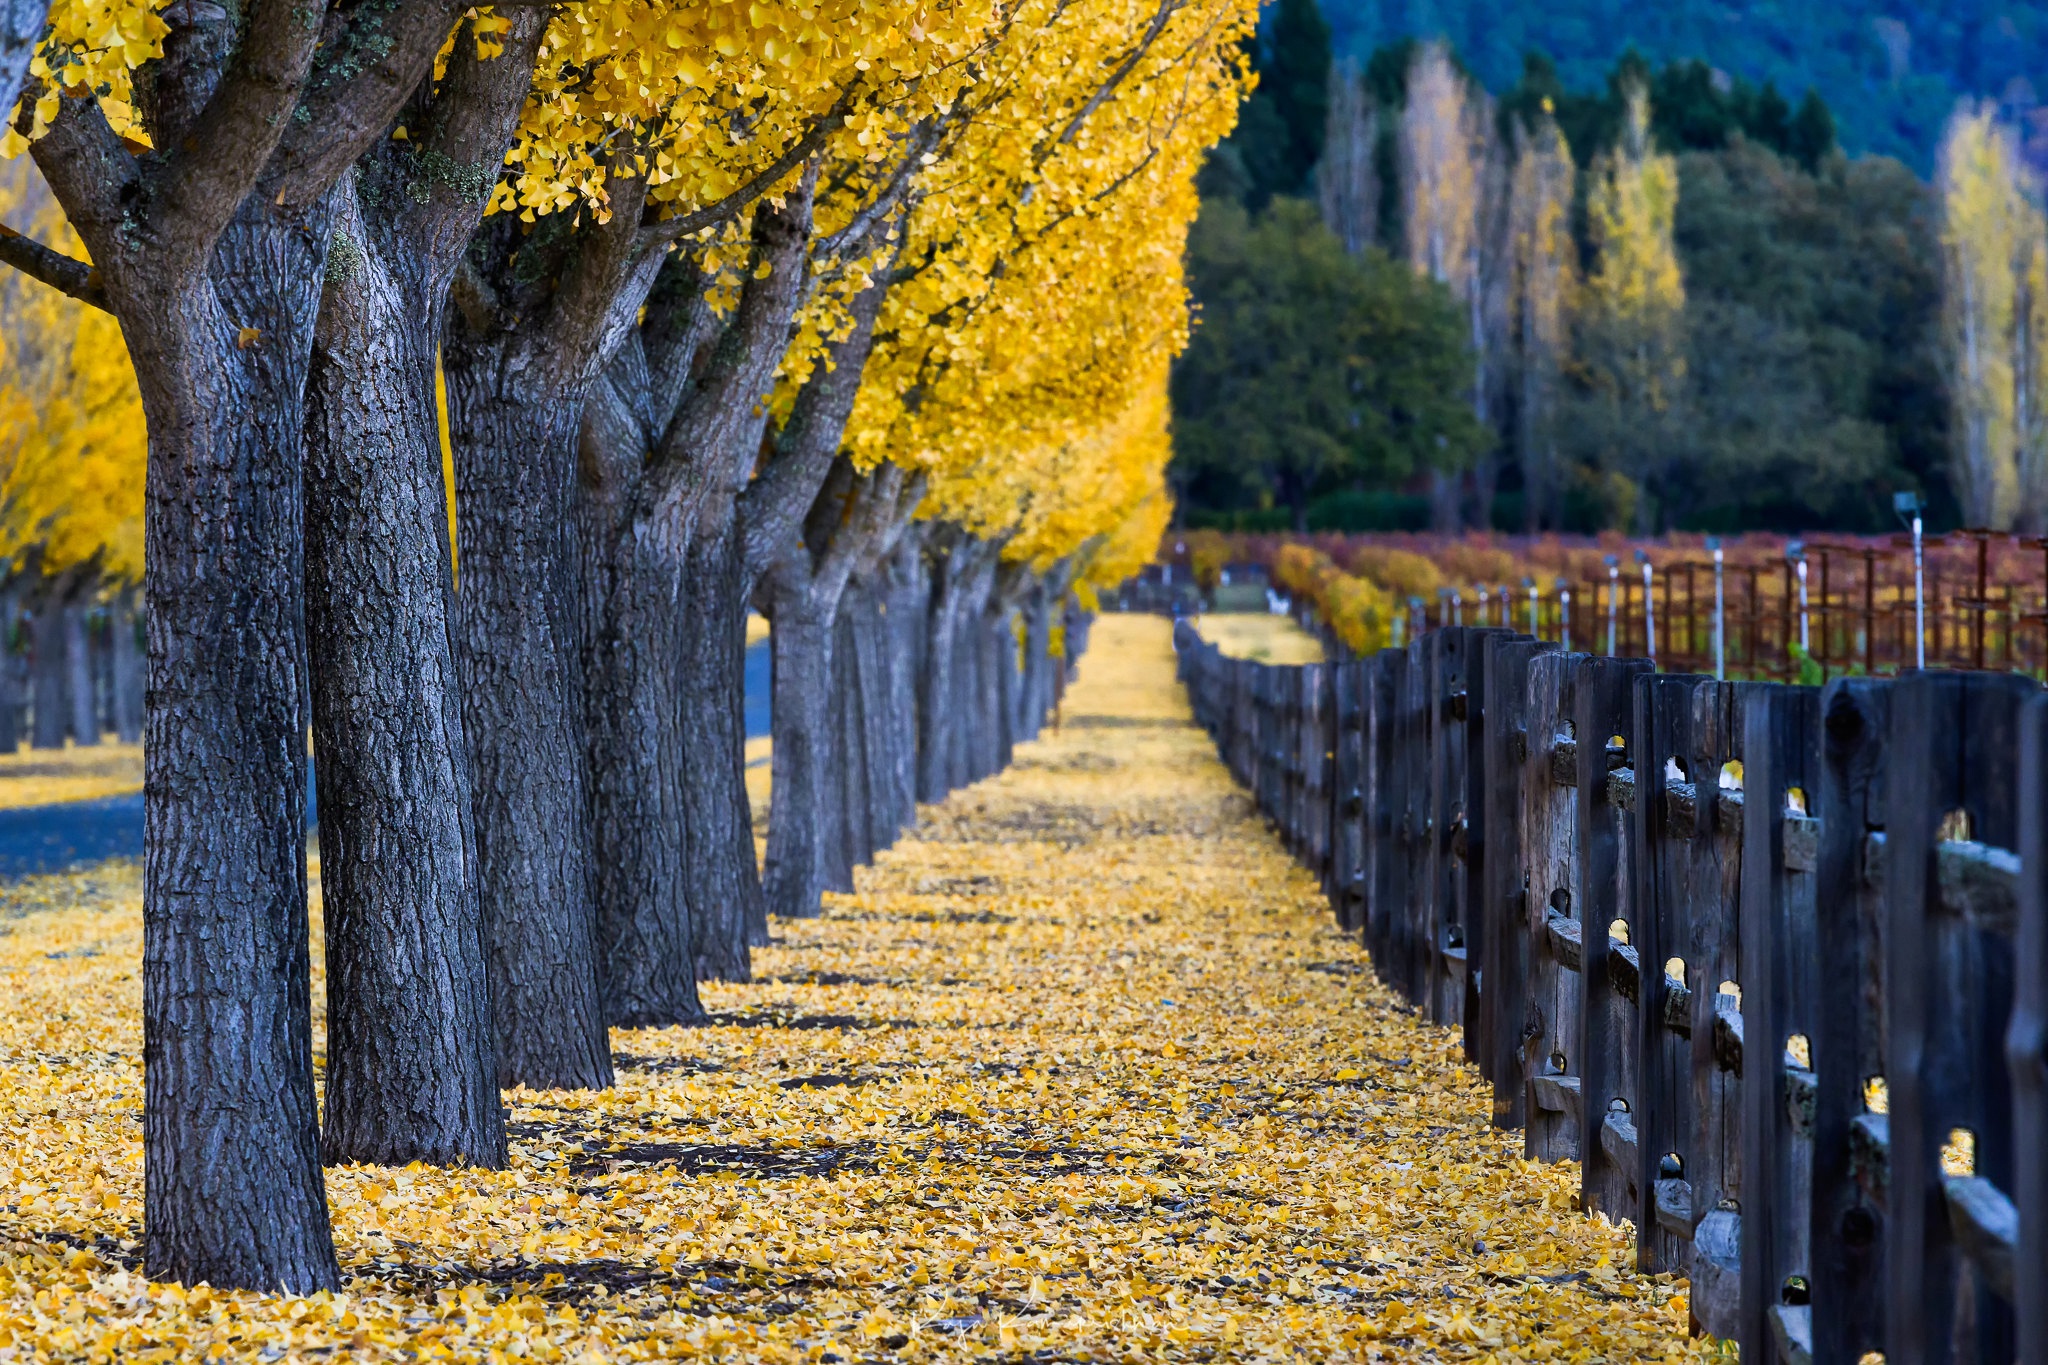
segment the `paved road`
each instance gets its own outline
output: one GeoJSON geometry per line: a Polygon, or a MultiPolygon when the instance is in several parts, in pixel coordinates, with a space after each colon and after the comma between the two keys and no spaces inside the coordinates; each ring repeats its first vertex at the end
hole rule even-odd
{"type": "MultiPolygon", "coordinates": [[[[115,798],[13,809],[0,809],[0,879],[57,871],[114,857],[140,857],[143,849],[143,800],[139,793],[115,798]]],[[[764,642],[747,650],[745,719],[748,738],[769,734],[770,664],[768,646],[764,642]]],[[[312,817],[312,799],[309,791],[309,821],[312,817]]]]}

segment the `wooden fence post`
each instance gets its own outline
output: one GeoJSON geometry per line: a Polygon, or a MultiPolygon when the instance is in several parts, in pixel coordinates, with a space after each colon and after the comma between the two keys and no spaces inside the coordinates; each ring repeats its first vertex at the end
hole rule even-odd
{"type": "Polygon", "coordinates": [[[2014,1011],[2005,1041],[2014,1094],[2014,1149],[2019,1158],[2011,1187],[2020,1223],[2015,1289],[2018,1358],[2029,1365],[2048,1360],[2048,1161],[2042,1158],[2048,1151],[2048,695],[2027,701],[2022,719],[2019,851],[2024,872],[2021,884],[2014,1011]]]}
{"type": "Polygon", "coordinates": [[[1410,642],[1404,663],[1397,721],[1396,761],[1401,767],[1400,844],[1404,855],[1398,877],[1401,899],[1394,925],[1400,985],[1408,1002],[1426,1018],[1430,1017],[1430,985],[1433,979],[1432,897],[1435,862],[1432,856],[1431,789],[1432,727],[1430,712],[1433,689],[1430,682],[1431,636],[1423,635],[1410,642]]]}
{"type": "Polygon", "coordinates": [[[1577,788],[1581,752],[1591,764],[1604,766],[1599,744],[1583,751],[1574,730],[1576,681],[1588,655],[1553,653],[1530,658],[1527,683],[1528,749],[1522,792],[1522,855],[1527,878],[1522,929],[1529,942],[1529,1001],[1541,1029],[1527,1079],[1525,1156],[1543,1161],[1578,1161],[1581,1157],[1581,907],[1576,889],[1577,837],[1577,788]]]}
{"type": "Polygon", "coordinates": [[[1885,803],[1886,988],[1890,1158],[1885,1353],[1888,1361],[2008,1362],[2014,1358],[2012,1295],[2017,1216],[2006,1192],[2013,1188],[2012,1107],[2003,1041],[2013,1002],[2017,877],[2019,710],[2039,690],[2030,680],[2008,675],[1916,672],[1894,686],[1887,743],[1891,777],[1885,803]],[[1964,1175],[1944,1174],[1944,1150],[1966,1135],[1972,1154],[1964,1175]]]}
{"type": "Polygon", "coordinates": [[[1369,781],[1366,769],[1372,659],[1344,661],[1331,669],[1330,709],[1332,725],[1331,795],[1329,841],[1330,890],[1340,926],[1351,933],[1364,930],[1367,899],[1369,781]]]}
{"type": "Polygon", "coordinates": [[[1483,821],[1478,842],[1484,846],[1477,920],[1482,924],[1479,967],[1482,1067],[1493,1087],[1492,1119],[1496,1127],[1511,1128],[1524,1124],[1528,1047],[1542,1035],[1529,991],[1530,937],[1526,929],[1527,865],[1523,840],[1523,794],[1531,736],[1528,685],[1533,658],[1557,650],[1556,644],[1500,632],[1484,641],[1484,710],[1480,741],[1483,784],[1476,803],[1483,821]]]}
{"type": "Polygon", "coordinates": [[[1407,651],[1386,649],[1367,660],[1365,796],[1365,940],[1380,979],[1392,986],[1402,981],[1401,965],[1405,960],[1393,937],[1399,917],[1404,910],[1406,852],[1401,840],[1406,799],[1406,777],[1401,748],[1401,700],[1405,695],[1407,651]]]}
{"type": "Polygon", "coordinates": [[[1638,1091],[1636,1010],[1641,993],[1641,966],[1634,946],[1611,935],[1616,920],[1626,930],[1632,922],[1628,900],[1631,790],[1625,766],[1633,756],[1633,680],[1653,667],[1645,660],[1594,656],[1582,660],[1575,682],[1577,766],[1577,861],[1574,878],[1581,910],[1582,1014],[1579,1048],[1582,1084],[1582,1200],[1585,1210],[1643,1226],[1635,1100],[1638,1091]]]}
{"type": "Polygon", "coordinates": [[[1801,1346],[1800,1331],[1809,1331],[1814,1365],[1855,1365],[1865,1354],[1883,1349],[1885,1181],[1885,1115],[1867,1113],[1865,1081],[1883,1074],[1885,973],[1881,878],[1873,885],[1871,847],[1883,838],[1891,682],[1867,678],[1832,680],[1822,691],[1823,742],[1815,878],[1816,938],[1827,946],[1828,965],[1819,978],[1811,1048],[1813,1096],[1809,1305],[1787,1302],[1782,1287],[1772,1300],[1773,1335],[1782,1356],[1801,1346]]]}
{"type": "MultiPolygon", "coordinates": [[[[1819,975],[1840,965],[1822,962],[1815,910],[1818,822],[1814,817],[1821,784],[1821,713],[1819,689],[1758,684],[1744,689],[1743,787],[1723,800],[1739,812],[1742,843],[1740,1013],[1736,1047],[1742,1087],[1744,1181],[1739,1226],[1739,1305],[1735,1335],[1746,1360],[1776,1361],[1773,1310],[1784,1305],[1788,1286],[1812,1282],[1810,1235],[1812,1212],[1812,1039],[1818,1028],[1819,975]],[[1805,1039],[1804,1055],[1791,1055],[1793,1038],[1805,1039]]],[[[1710,1239],[1703,1220],[1697,1240],[1702,1249],[1710,1239]]]]}

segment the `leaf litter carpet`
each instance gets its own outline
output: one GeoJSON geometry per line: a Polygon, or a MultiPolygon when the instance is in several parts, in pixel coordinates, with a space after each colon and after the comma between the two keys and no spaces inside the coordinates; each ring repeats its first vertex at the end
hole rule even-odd
{"type": "Polygon", "coordinates": [[[1363,958],[1215,760],[1176,687],[1165,621],[1105,616],[1057,732],[1021,749],[1013,769],[938,806],[820,919],[782,924],[751,985],[710,987],[713,1027],[614,1033],[620,1084],[606,1094],[512,1093],[514,1158],[506,1172],[349,1167],[327,1173],[345,1294],[286,1298],[147,1284],[140,1274],[139,884],[132,864],[16,885],[0,913],[0,1360],[979,1360],[1638,1360],[1688,1357],[1711,1349],[1685,1337],[1684,1285],[1631,1272],[1627,1233],[1573,1211],[1574,1170],[1523,1163],[1517,1135],[1490,1130],[1486,1095],[1449,1032],[1420,1024],[1373,981],[1363,958]]]}

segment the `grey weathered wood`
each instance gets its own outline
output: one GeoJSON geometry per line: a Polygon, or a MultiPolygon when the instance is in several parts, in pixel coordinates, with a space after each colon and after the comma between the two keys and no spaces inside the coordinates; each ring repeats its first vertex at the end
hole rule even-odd
{"type": "Polygon", "coordinates": [[[1583,1142],[1582,1202],[1586,1210],[1642,1225],[1639,1178],[1634,1151],[1634,1112],[1637,1082],[1635,1004],[1618,989],[1612,974],[1609,927],[1615,921],[1632,922],[1627,900],[1629,853],[1627,813],[1613,803],[1604,771],[1611,739],[1619,737],[1622,748],[1610,757],[1626,762],[1634,725],[1632,695],[1633,678],[1650,670],[1648,661],[1589,657],[1581,659],[1574,681],[1574,729],[1577,752],[1575,886],[1583,937],[1581,983],[1583,1004],[1578,1051],[1585,1126],[1601,1125],[1601,1143],[1583,1142]],[[1616,1122],[1627,1128],[1631,1140],[1626,1164],[1619,1163],[1607,1132],[1616,1122]]]}
{"type": "Polygon", "coordinates": [[[1531,1160],[1574,1161],[1581,1157],[1579,1087],[1581,929],[1576,893],[1576,740],[1573,728],[1575,681],[1585,656],[1552,652],[1529,659],[1527,685],[1527,757],[1522,776],[1522,855],[1527,884],[1523,902],[1523,929],[1530,939],[1528,998],[1540,1032],[1531,1049],[1525,1153],[1531,1160]],[[1569,1088],[1571,1104],[1545,1101],[1569,1088]]]}
{"type": "Polygon", "coordinates": [[[2009,1189],[2013,1174],[2011,1095],[2003,1041],[2013,999],[2013,940],[1997,925],[1943,911],[1937,843],[1946,818],[1957,809],[1967,813],[1972,839],[2007,850],[2018,845],[2019,710],[2039,689],[2028,679],[1986,674],[1915,673],[1902,677],[1893,690],[1887,749],[1894,780],[1885,793],[1885,859],[1887,1075],[1891,1145],[1885,1348],[1887,1360],[2011,1361],[2015,1344],[2011,1306],[1994,1292],[1951,1228],[1942,1172],[1941,1149],[1958,1128],[1974,1135],[1976,1175],[2009,1189]]]}
{"type": "Polygon", "coordinates": [[[1773,1343],[1771,1314],[1794,1276],[1811,1283],[1809,1244],[1811,1220],[1811,1123],[1800,1123],[1782,1057],[1788,1039],[1815,1033],[1820,958],[1813,901],[1819,822],[1788,810],[1789,794],[1796,789],[1809,810],[1819,789],[1821,772],[1820,694],[1817,689],[1761,684],[1747,689],[1743,699],[1742,878],[1740,891],[1742,1008],[1735,1021],[1755,1042],[1755,1065],[1741,1072],[1744,1191],[1740,1219],[1740,1313],[1735,1335],[1747,1359],[1767,1359],[1773,1343]]]}
{"type": "Polygon", "coordinates": [[[1366,829],[1370,782],[1366,767],[1372,660],[1351,660],[1332,667],[1330,701],[1333,738],[1328,846],[1330,891],[1340,927],[1356,933],[1364,928],[1369,858],[1366,829]]]}
{"type": "Polygon", "coordinates": [[[1483,844],[1484,856],[1477,870],[1481,888],[1478,919],[1482,922],[1479,1014],[1484,1023],[1482,1065],[1493,1090],[1493,1123],[1500,1127],[1522,1127],[1527,1113],[1527,1080],[1548,1054],[1531,1052],[1543,1037],[1542,1019],[1528,986],[1536,941],[1529,924],[1530,858],[1524,843],[1524,786],[1530,772],[1529,668],[1538,655],[1555,651],[1556,645],[1502,633],[1485,640],[1484,707],[1479,728],[1483,788],[1477,803],[1482,820],[1476,841],[1468,832],[1468,846],[1483,844]]]}
{"type": "Polygon", "coordinates": [[[2040,1155],[2048,1152],[2048,820],[2042,817],[2048,809],[2048,696],[2038,696],[2027,702],[2022,719],[2019,852],[2025,871],[2019,889],[2014,1008],[2006,1036],[2006,1057],[2012,1080],[2014,1149],[2020,1156],[2010,1188],[2019,1219],[2014,1296],[2019,1358],[2030,1363],[2048,1360],[2048,1163],[2040,1155]]]}
{"type": "Polygon", "coordinates": [[[1881,902],[1864,874],[1866,840],[1884,824],[1886,745],[1892,683],[1851,677],[1830,682],[1822,693],[1822,764],[1818,806],[1810,807],[1820,825],[1815,874],[1816,939],[1829,945],[1828,969],[1819,976],[1812,1045],[1813,1099],[1809,1285],[1813,1301],[1828,1310],[1809,1319],[1811,1356],[1819,1365],[1854,1365],[1865,1353],[1883,1350],[1884,1209],[1859,1174],[1854,1137],[1865,1114],[1865,1079],[1883,1074],[1883,923],[1881,902]]]}

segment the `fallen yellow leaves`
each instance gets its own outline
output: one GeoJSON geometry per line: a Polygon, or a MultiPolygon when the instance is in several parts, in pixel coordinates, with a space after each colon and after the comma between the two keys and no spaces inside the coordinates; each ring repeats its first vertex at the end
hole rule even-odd
{"type": "Polygon", "coordinates": [[[141,745],[107,742],[96,746],[80,746],[68,741],[62,750],[23,749],[11,754],[0,754],[0,809],[104,798],[142,791],[143,783],[141,745]]]}
{"type": "Polygon", "coordinates": [[[614,1034],[621,1081],[612,1093],[513,1093],[514,1164],[504,1172],[349,1167],[328,1172],[346,1295],[291,1300],[145,1284],[135,1267],[141,1192],[137,881],[131,868],[24,884],[0,910],[0,1205],[0,1360],[964,1360],[1633,1360],[1693,1358],[1680,1286],[1628,1273],[1627,1233],[1575,1212],[1572,1169],[1522,1162],[1518,1137],[1490,1129],[1488,1097],[1449,1032],[1420,1025],[1375,984],[1355,944],[1333,930],[1321,899],[1224,776],[1173,685],[1165,622],[1105,617],[1057,733],[1023,749],[1006,775],[955,795],[815,921],[783,923],[753,985],[708,987],[714,1026],[614,1034]]]}

